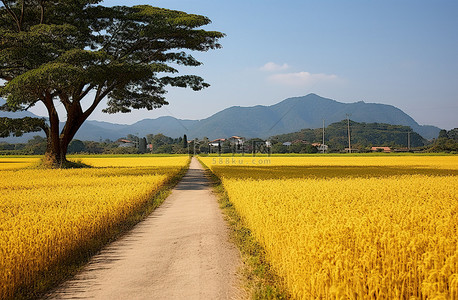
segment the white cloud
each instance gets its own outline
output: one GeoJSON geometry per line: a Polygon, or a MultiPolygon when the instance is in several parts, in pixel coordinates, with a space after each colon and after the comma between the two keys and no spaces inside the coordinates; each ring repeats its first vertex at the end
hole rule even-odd
{"type": "Polygon", "coordinates": [[[289,65],[285,63],[282,65],[277,64],[273,62],[269,62],[267,63],[259,69],[263,71],[273,72],[271,71],[278,71],[285,70],[289,68],[289,65]]]}
{"type": "Polygon", "coordinates": [[[321,82],[325,82],[334,81],[339,78],[335,75],[331,74],[331,75],[319,73],[320,74],[312,74],[308,72],[299,72],[297,73],[291,73],[277,74],[271,75],[268,79],[272,82],[284,85],[295,86],[306,86],[315,84],[321,82]]]}

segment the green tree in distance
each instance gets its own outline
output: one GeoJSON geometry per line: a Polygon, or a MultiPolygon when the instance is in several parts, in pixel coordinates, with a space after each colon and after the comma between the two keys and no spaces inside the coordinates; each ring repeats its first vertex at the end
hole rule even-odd
{"type": "Polygon", "coordinates": [[[0,0],[0,95],[7,100],[2,109],[11,111],[26,110],[38,103],[44,104],[48,113],[48,122],[36,120],[32,127],[27,119],[23,121],[23,129],[15,123],[3,121],[0,130],[4,136],[6,132],[20,134],[28,129],[44,128],[47,138],[47,145],[44,163],[54,167],[61,167],[67,164],[66,154],[70,142],[80,127],[105,98],[107,106],[105,113],[127,113],[134,109],[153,109],[168,104],[165,98],[166,86],[187,87],[197,91],[209,86],[201,77],[193,75],[176,76],[177,70],[172,65],[198,66],[202,63],[183,50],[204,51],[220,48],[218,41],[225,34],[215,31],[207,31],[199,28],[212,22],[207,17],[143,5],[130,7],[123,6],[105,7],[97,5],[101,0],[0,0]],[[57,106],[65,108],[65,117],[59,116],[57,106]],[[81,102],[89,97],[90,103],[83,106],[81,102]],[[65,119],[65,125],[60,129],[58,123],[65,119]]]}
{"type": "Polygon", "coordinates": [[[139,144],[139,148],[138,146],[139,153],[143,153],[142,154],[147,152],[147,141],[145,137],[141,138],[140,137],[139,144]]]}
{"type": "Polygon", "coordinates": [[[188,148],[188,145],[187,136],[188,135],[184,134],[183,139],[183,148],[188,148]]]}

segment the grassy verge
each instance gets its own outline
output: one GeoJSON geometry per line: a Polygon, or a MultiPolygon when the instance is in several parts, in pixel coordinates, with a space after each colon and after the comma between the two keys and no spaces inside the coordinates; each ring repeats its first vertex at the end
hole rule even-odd
{"type": "Polygon", "coordinates": [[[16,293],[12,299],[38,299],[43,297],[54,288],[61,283],[77,274],[89,261],[91,257],[98,253],[106,245],[120,238],[137,224],[143,220],[153,212],[157,207],[161,205],[184,175],[189,167],[189,162],[178,174],[173,177],[157,191],[152,192],[147,201],[134,210],[130,216],[115,226],[107,229],[98,236],[92,239],[79,248],[74,250],[69,257],[57,265],[52,266],[40,274],[32,286],[25,286],[18,288],[16,293]]]}
{"type": "Polygon", "coordinates": [[[290,297],[283,286],[282,281],[273,271],[266,258],[265,251],[261,245],[253,237],[249,228],[245,226],[243,221],[233,205],[230,201],[228,196],[222,185],[221,180],[215,175],[201,162],[206,169],[207,175],[213,185],[214,189],[217,193],[220,206],[229,225],[231,234],[231,238],[239,249],[241,253],[243,265],[241,272],[244,280],[244,287],[252,299],[289,299],[290,297]]]}

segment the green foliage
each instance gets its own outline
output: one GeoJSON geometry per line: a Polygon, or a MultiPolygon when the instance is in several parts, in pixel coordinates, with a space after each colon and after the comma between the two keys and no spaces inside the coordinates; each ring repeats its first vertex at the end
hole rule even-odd
{"type": "Polygon", "coordinates": [[[81,140],[72,140],[69,145],[68,149],[68,153],[81,153],[85,152],[86,148],[84,144],[81,140]]]}
{"type": "Polygon", "coordinates": [[[151,143],[153,147],[153,151],[156,151],[159,147],[163,145],[171,144],[173,143],[173,139],[162,134],[155,134],[151,139],[151,143]]]}
{"type": "Polygon", "coordinates": [[[458,152],[458,128],[456,128],[449,131],[443,130],[440,131],[439,135],[437,140],[435,140],[431,147],[426,151],[431,152],[458,152]]]}
{"type": "Polygon", "coordinates": [[[146,138],[140,138],[139,141],[139,145],[138,149],[139,153],[146,153],[147,151],[147,143],[146,138]]]}
{"type": "Polygon", "coordinates": [[[439,133],[438,139],[443,139],[443,138],[447,139],[451,139],[455,141],[456,142],[458,142],[458,128],[455,128],[449,131],[443,130],[442,129],[439,133]]]}
{"type": "Polygon", "coordinates": [[[183,139],[183,148],[188,148],[188,143],[187,136],[188,135],[184,134],[183,139]]]}
{"type": "Polygon", "coordinates": [[[139,153],[138,149],[134,147],[117,147],[112,149],[108,152],[111,154],[135,154],[139,153]]]}
{"type": "MultiPolygon", "coordinates": [[[[217,41],[225,35],[215,31],[206,31],[199,28],[210,23],[208,17],[143,5],[131,7],[123,6],[109,7],[97,6],[98,0],[67,0],[27,1],[1,1],[0,12],[0,77],[5,83],[0,89],[0,96],[6,99],[7,105],[1,108],[15,111],[27,109],[42,101],[49,113],[49,126],[46,131],[49,140],[47,152],[58,160],[65,160],[68,145],[82,124],[101,102],[107,98],[106,113],[129,112],[133,109],[154,109],[166,104],[165,95],[167,86],[188,87],[197,91],[209,86],[201,77],[193,75],[170,76],[178,71],[172,65],[199,66],[200,62],[182,50],[205,51],[222,47],[217,41]],[[59,130],[59,116],[55,108],[58,101],[66,111],[66,124],[59,130]],[[80,100],[89,95],[94,99],[84,110],[80,100]]],[[[22,127],[17,133],[25,132],[26,127],[22,127]]],[[[30,124],[29,129],[37,128],[30,124]]]]}
{"type": "Polygon", "coordinates": [[[23,135],[24,133],[31,132],[37,132],[42,130],[46,130],[45,120],[41,118],[36,118],[26,117],[19,119],[13,119],[4,117],[0,117],[0,137],[7,137],[11,135],[18,137],[23,135]]]}
{"type": "Polygon", "coordinates": [[[455,128],[447,132],[447,136],[448,138],[453,140],[457,142],[458,142],[458,128],[455,128]]]}
{"type": "Polygon", "coordinates": [[[112,148],[113,149],[118,146],[114,144],[109,142],[104,142],[100,143],[100,142],[89,141],[85,141],[84,144],[85,148],[84,152],[87,153],[91,154],[95,154],[110,153],[112,148]]]}
{"type": "Polygon", "coordinates": [[[45,138],[39,136],[35,136],[27,142],[24,148],[28,154],[37,155],[41,155],[45,153],[47,142],[45,138]]]}
{"type": "Polygon", "coordinates": [[[447,131],[443,129],[441,130],[440,131],[438,137],[438,139],[444,138],[448,138],[447,131]]]}
{"type": "Polygon", "coordinates": [[[272,153],[282,153],[282,154],[290,152],[288,151],[288,146],[281,144],[283,143],[276,143],[272,145],[272,153]]]}
{"type": "MultiPolygon", "coordinates": [[[[426,145],[427,141],[418,134],[412,131],[411,127],[399,125],[393,125],[381,123],[361,123],[350,121],[350,128],[352,148],[355,147],[362,149],[366,149],[375,146],[404,147],[408,147],[408,132],[410,132],[410,141],[411,147],[418,147],[426,145]]],[[[343,120],[339,122],[331,124],[325,129],[325,143],[333,149],[341,150],[348,146],[347,120],[343,120]]],[[[290,142],[298,140],[306,141],[310,143],[322,143],[322,129],[304,129],[298,132],[274,136],[273,138],[281,143],[289,141],[290,142]]]]}
{"type": "Polygon", "coordinates": [[[454,141],[455,140],[445,138],[441,138],[441,139],[436,140],[434,144],[428,149],[428,152],[458,152],[458,142],[454,141]]]}

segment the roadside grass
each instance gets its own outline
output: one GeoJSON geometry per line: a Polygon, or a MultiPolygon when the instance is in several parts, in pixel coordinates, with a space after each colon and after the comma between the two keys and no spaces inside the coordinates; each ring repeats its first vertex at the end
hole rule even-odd
{"type": "Polygon", "coordinates": [[[190,161],[188,161],[188,164],[176,175],[170,179],[158,190],[151,193],[149,200],[140,206],[127,218],[115,226],[108,229],[100,236],[95,237],[77,249],[62,263],[57,265],[51,266],[40,274],[32,286],[27,286],[21,287],[12,299],[24,300],[37,299],[43,298],[60,284],[76,275],[90,260],[93,256],[101,251],[108,244],[120,238],[140,222],[150,215],[155,209],[161,205],[188,170],[190,161]]]}
{"type": "Polygon", "coordinates": [[[214,190],[217,194],[220,207],[224,214],[230,229],[230,234],[231,238],[240,251],[243,265],[240,272],[243,277],[243,287],[249,295],[251,299],[290,299],[282,281],[273,271],[266,258],[265,251],[261,245],[253,237],[249,228],[245,226],[242,219],[231,202],[218,177],[212,173],[208,167],[203,162],[199,160],[204,167],[207,176],[212,184],[214,190]]]}

